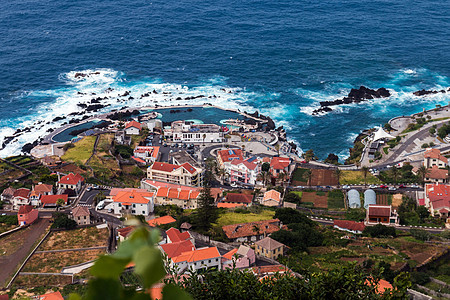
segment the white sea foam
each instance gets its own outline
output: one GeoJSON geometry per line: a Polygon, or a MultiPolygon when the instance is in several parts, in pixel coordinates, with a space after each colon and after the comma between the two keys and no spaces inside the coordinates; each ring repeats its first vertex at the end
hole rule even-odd
{"type": "MultiPolygon", "coordinates": [[[[57,127],[68,120],[80,118],[85,115],[91,116],[100,113],[124,107],[163,106],[186,105],[210,103],[221,107],[252,111],[257,110],[247,103],[266,98],[273,99],[279,96],[275,94],[265,94],[253,92],[249,92],[242,88],[230,87],[225,84],[226,78],[218,76],[196,85],[192,85],[162,82],[152,78],[136,81],[127,81],[122,73],[109,69],[96,69],[94,70],[73,71],[63,74],[59,78],[67,85],[61,88],[41,91],[33,91],[23,97],[46,97],[54,100],[37,106],[32,115],[17,119],[4,121],[0,125],[0,146],[4,141],[6,136],[10,136],[19,128],[30,127],[32,131],[18,134],[5,148],[0,150],[0,156],[4,157],[20,153],[21,148],[24,144],[32,142],[48,134],[47,130],[57,127]],[[69,116],[69,114],[85,110],[77,104],[90,104],[92,99],[101,98],[100,104],[108,106],[95,113],[87,112],[82,115],[69,116]],[[51,121],[57,117],[66,117],[66,119],[54,122],[51,121]],[[202,98],[189,99],[203,94],[202,98]],[[85,77],[79,74],[87,74],[85,77]],[[127,92],[128,96],[122,96],[127,92]]],[[[275,115],[281,119],[283,115],[283,107],[270,108],[259,110],[264,114],[275,115]]],[[[282,126],[289,127],[288,122],[279,122],[282,126]]]]}

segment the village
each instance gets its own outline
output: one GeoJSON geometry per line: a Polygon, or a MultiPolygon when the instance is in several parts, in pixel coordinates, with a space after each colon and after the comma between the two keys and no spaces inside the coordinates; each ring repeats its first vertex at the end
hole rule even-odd
{"type": "MultiPolygon", "coordinates": [[[[45,286],[59,297],[83,286],[98,255],[115,252],[118,246],[130,236],[135,227],[127,221],[136,219],[147,227],[157,229],[161,237],[157,247],[164,256],[167,268],[178,274],[235,268],[250,270],[258,279],[284,272],[299,277],[302,269],[325,270],[337,264],[354,262],[368,268],[383,267],[385,271],[379,287],[381,292],[392,287],[393,276],[402,270],[413,274],[414,289],[411,293],[421,293],[434,296],[450,294],[448,271],[443,266],[448,265],[450,217],[450,195],[448,151],[425,146],[420,153],[415,152],[415,160],[392,164],[386,167],[369,166],[374,158],[373,144],[396,139],[381,128],[368,135],[366,151],[372,156],[360,159],[367,165],[341,166],[330,161],[318,162],[312,150],[299,155],[293,144],[287,141],[285,130],[272,126],[263,116],[246,114],[244,118],[229,119],[220,123],[205,123],[189,119],[177,120],[177,111],[171,111],[172,122],[162,122],[154,112],[139,115],[131,113],[108,119],[103,126],[86,127],[74,132],[73,126],[54,132],[40,145],[31,150],[31,155],[21,155],[3,159],[0,163],[1,204],[0,211],[0,285],[11,295],[44,295],[48,290],[36,290],[36,286],[45,286]],[[204,206],[213,206],[214,215],[209,225],[202,221],[204,206]],[[56,136],[69,133],[69,141],[58,142],[56,136]],[[418,278],[420,270],[427,270],[427,278],[418,278]]],[[[128,271],[123,277],[123,284],[140,285],[128,271]]]]}

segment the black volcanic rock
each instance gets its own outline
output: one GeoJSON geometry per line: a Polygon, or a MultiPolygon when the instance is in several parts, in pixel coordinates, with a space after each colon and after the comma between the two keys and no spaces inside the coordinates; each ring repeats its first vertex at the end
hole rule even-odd
{"type": "MultiPolygon", "coordinates": [[[[427,90],[423,89],[415,92],[412,93],[416,96],[422,96],[430,94],[445,93],[448,91],[444,90],[439,90],[441,91],[433,90],[427,90]]],[[[450,93],[450,88],[448,90],[450,93]]]]}

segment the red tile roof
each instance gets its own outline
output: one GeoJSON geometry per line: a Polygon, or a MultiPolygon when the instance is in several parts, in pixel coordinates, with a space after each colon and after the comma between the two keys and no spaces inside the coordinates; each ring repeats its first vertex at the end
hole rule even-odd
{"type": "Polygon", "coordinates": [[[64,300],[64,299],[59,291],[55,292],[49,293],[42,295],[39,296],[39,300],[64,300]]]}
{"type": "Polygon", "coordinates": [[[58,183],[63,184],[75,185],[80,181],[84,181],[84,179],[81,175],[77,173],[78,174],[69,173],[68,175],[61,177],[61,178],[58,182],[58,183]]]}
{"type": "Polygon", "coordinates": [[[125,238],[133,231],[134,227],[130,226],[126,227],[118,229],[117,230],[119,234],[120,235],[125,238]]]}
{"type": "Polygon", "coordinates": [[[177,221],[172,217],[168,215],[165,216],[157,218],[147,221],[148,224],[153,227],[160,225],[169,224],[177,221]]]}
{"type": "Polygon", "coordinates": [[[227,150],[222,150],[218,151],[218,154],[223,162],[231,161],[235,159],[243,160],[243,157],[242,150],[238,149],[225,149],[227,150]]]}
{"type": "Polygon", "coordinates": [[[26,188],[20,188],[16,190],[13,195],[15,197],[19,197],[27,199],[29,198],[30,190],[26,188]]]}
{"type": "Polygon", "coordinates": [[[343,229],[347,229],[353,231],[360,231],[362,232],[365,228],[365,226],[363,222],[358,222],[347,220],[334,220],[334,226],[336,226],[343,229]]]}
{"type": "Polygon", "coordinates": [[[281,198],[281,193],[275,190],[271,190],[264,193],[263,201],[274,200],[278,202],[280,202],[281,198]]]}
{"type": "Polygon", "coordinates": [[[220,258],[221,256],[217,248],[218,247],[211,247],[207,248],[199,249],[193,251],[185,252],[178,256],[171,259],[176,263],[185,261],[188,262],[193,262],[205,260],[215,258],[220,258]]]}
{"type": "Polygon", "coordinates": [[[433,202],[433,206],[436,201],[444,200],[444,202],[450,200],[450,185],[442,184],[427,184],[426,187],[426,196],[431,200],[429,201],[433,202]]]}
{"type": "Polygon", "coordinates": [[[166,231],[166,234],[172,243],[190,239],[191,236],[190,236],[189,232],[185,232],[181,233],[178,229],[174,228],[170,228],[170,229],[166,231]]]}
{"type": "Polygon", "coordinates": [[[34,191],[35,191],[39,193],[43,193],[52,192],[53,188],[53,186],[48,184],[39,184],[34,187],[34,191]]]}
{"type": "Polygon", "coordinates": [[[390,217],[391,215],[391,206],[379,205],[369,205],[368,212],[369,216],[375,216],[390,217]]]}
{"type": "Polygon", "coordinates": [[[131,156],[132,159],[139,163],[145,164],[146,163],[143,159],[133,156],[131,156]]]}
{"type": "Polygon", "coordinates": [[[87,207],[82,206],[78,206],[73,209],[72,210],[72,215],[73,217],[84,216],[89,216],[90,214],[90,213],[87,207]]]}
{"type": "Polygon", "coordinates": [[[244,206],[244,204],[232,203],[227,203],[219,202],[218,204],[217,202],[217,207],[220,208],[232,208],[244,206]]]}
{"type": "Polygon", "coordinates": [[[248,204],[252,203],[253,195],[249,195],[236,193],[227,193],[226,198],[223,202],[238,203],[244,203],[248,204]]]}
{"type": "Polygon", "coordinates": [[[135,203],[146,204],[151,200],[147,198],[149,198],[153,197],[155,193],[146,191],[144,192],[136,191],[132,190],[134,191],[119,191],[115,197],[113,197],[113,201],[116,202],[123,203],[124,205],[128,205],[125,203],[135,203]]]}
{"type": "Polygon", "coordinates": [[[260,234],[270,234],[279,230],[280,230],[280,219],[273,219],[272,220],[268,220],[246,223],[236,224],[223,226],[222,228],[228,238],[233,239],[237,238],[242,237],[254,236],[260,234]],[[259,233],[255,229],[255,225],[259,229],[259,233]]]}
{"type": "Polygon", "coordinates": [[[110,197],[116,196],[119,192],[124,191],[125,191],[132,192],[130,191],[138,192],[147,193],[148,191],[144,189],[136,188],[112,188],[109,194],[110,197]]]}
{"type": "Polygon", "coordinates": [[[448,170],[446,169],[439,169],[439,167],[435,165],[431,168],[428,168],[426,178],[435,179],[444,179],[444,180],[448,178],[448,170]]]}
{"type": "Polygon", "coordinates": [[[138,129],[141,130],[142,125],[140,123],[133,120],[129,122],[128,122],[125,127],[125,129],[127,129],[133,127],[138,129]]]}
{"type": "Polygon", "coordinates": [[[228,260],[232,260],[234,255],[237,253],[238,249],[236,248],[233,249],[222,256],[224,259],[228,260]]]}
{"type": "Polygon", "coordinates": [[[424,153],[424,157],[427,158],[438,159],[446,163],[448,163],[448,159],[445,156],[441,155],[441,151],[438,149],[429,149],[424,153]]]}
{"type": "Polygon", "coordinates": [[[172,258],[180,255],[184,252],[187,252],[195,250],[195,247],[190,240],[184,240],[182,241],[164,244],[161,245],[162,250],[166,253],[169,258],[172,258]]]}
{"type": "Polygon", "coordinates": [[[56,204],[57,200],[59,199],[63,199],[65,204],[67,204],[68,199],[68,195],[66,194],[60,194],[58,195],[42,195],[40,200],[42,204],[56,204]]]}
{"type": "Polygon", "coordinates": [[[287,168],[290,164],[290,158],[284,157],[272,157],[270,164],[271,168],[275,169],[279,169],[279,170],[287,168]]]}
{"type": "Polygon", "coordinates": [[[187,170],[190,174],[194,174],[196,171],[196,170],[192,165],[187,162],[184,163],[180,166],[186,169],[186,172],[187,170]]]}
{"type": "Polygon", "coordinates": [[[19,208],[18,214],[26,214],[32,211],[33,210],[33,206],[31,205],[24,205],[19,208]]]}

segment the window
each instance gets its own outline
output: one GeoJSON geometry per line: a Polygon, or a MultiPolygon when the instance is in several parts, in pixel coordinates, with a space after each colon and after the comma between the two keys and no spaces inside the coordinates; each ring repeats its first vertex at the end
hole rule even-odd
{"type": "Polygon", "coordinates": [[[135,210],[132,210],[132,213],[135,214],[135,210]]]}
{"type": "Polygon", "coordinates": [[[142,214],[145,215],[145,211],[142,211],[142,214]]]}
{"type": "Polygon", "coordinates": [[[218,260],[218,258],[216,258],[216,263],[218,260]]]}
{"type": "Polygon", "coordinates": [[[86,216],[84,216],[84,220],[86,220],[86,216]]]}
{"type": "Polygon", "coordinates": [[[208,263],[211,263],[211,260],[209,260],[208,263]]]}
{"type": "Polygon", "coordinates": [[[132,207],[135,208],[136,206],[136,204],[132,204],[132,207]]]}

